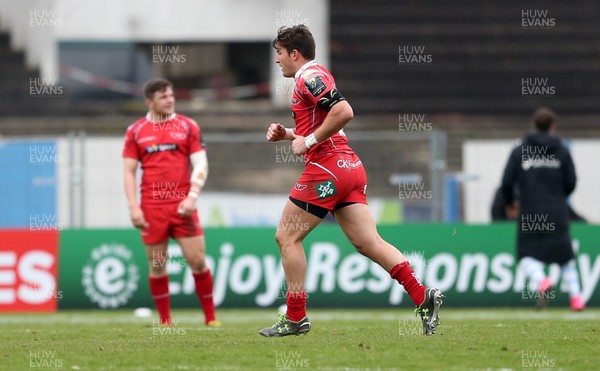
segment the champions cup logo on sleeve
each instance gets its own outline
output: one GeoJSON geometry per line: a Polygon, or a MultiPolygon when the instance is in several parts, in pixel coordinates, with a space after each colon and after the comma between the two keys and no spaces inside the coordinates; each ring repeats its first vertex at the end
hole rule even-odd
{"type": "Polygon", "coordinates": [[[315,97],[319,96],[326,88],[326,86],[323,81],[322,81],[320,76],[316,76],[308,79],[304,83],[307,88],[311,94],[315,97]]]}

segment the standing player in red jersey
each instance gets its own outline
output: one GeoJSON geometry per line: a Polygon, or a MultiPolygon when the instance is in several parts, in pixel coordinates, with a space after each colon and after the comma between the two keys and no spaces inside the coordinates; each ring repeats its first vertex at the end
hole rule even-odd
{"type": "Polygon", "coordinates": [[[289,199],[284,208],[276,234],[276,241],[279,246],[288,289],[286,301],[287,314],[281,313],[275,325],[258,331],[261,335],[270,337],[305,334],[312,328],[306,313],[306,303],[307,295],[304,287],[307,265],[302,241],[321,221],[330,211],[347,237],[358,252],[376,262],[404,287],[417,307],[415,311],[422,317],[424,335],[432,335],[439,323],[438,312],[444,296],[438,289],[425,287],[418,280],[408,262],[400,251],[380,237],[366,201],[367,178],[361,161],[349,146],[343,128],[353,117],[352,108],[336,88],[334,79],[327,69],[315,62],[315,43],[311,33],[305,25],[281,27],[272,43],[277,52],[276,62],[280,65],[284,77],[295,78],[295,87],[292,98],[292,107],[295,129],[286,128],[278,123],[272,123],[267,130],[266,138],[270,141],[290,140],[293,153],[297,155],[306,155],[306,168],[292,190],[289,199]]]}
{"type": "Polygon", "coordinates": [[[132,222],[135,227],[140,229],[149,264],[149,282],[151,294],[160,316],[161,324],[171,326],[169,286],[169,279],[166,267],[168,260],[168,241],[170,236],[177,241],[192,272],[198,297],[205,315],[205,324],[210,327],[218,327],[222,324],[216,319],[213,298],[213,278],[205,262],[205,239],[195,206],[196,200],[206,180],[208,169],[206,149],[201,139],[200,130],[196,122],[188,117],[175,113],[175,100],[171,83],[163,79],[153,79],[144,85],[145,102],[149,110],[146,116],[137,121],[126,130],[123,154],[125,190],[132,222]],[[139,161],[142,169],[141,190],[141,204],[136,199],[136,172],[139,161]]]}

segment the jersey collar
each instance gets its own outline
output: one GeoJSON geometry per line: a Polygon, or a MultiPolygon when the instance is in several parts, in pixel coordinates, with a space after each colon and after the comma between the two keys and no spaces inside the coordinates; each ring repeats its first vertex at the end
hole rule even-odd
{"type": "MultiPolygon", "coordinates": [[[[163,121],[157,122],[155,123],[167,122],[172,120],[176,117],[176,113],[174,112],[170,115],[169,115],[168,119],[163,121]]],[[[151,112],[148,112],[146,115],[146,120],[147,120],[151,122],[155,122],[151,119],[153,118],[151,112]]]]}
{"type": "Polygon", "coordinates": [[[303,65],[296,73],[295,75],[295,79],[296,79],[308,68],[312,66],[317,64],[315,60],[311,60],[303,65]]]}

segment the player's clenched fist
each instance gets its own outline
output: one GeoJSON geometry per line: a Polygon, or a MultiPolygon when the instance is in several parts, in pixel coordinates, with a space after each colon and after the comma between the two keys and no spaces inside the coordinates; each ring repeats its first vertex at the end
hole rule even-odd
{"type": "Polygon", "coordinates": [[[306,146],[305,137],[293,134],[292,150],[293,154],[299,156],[305,154],[310,149],[306,146]]]}
{"type": "Polygon", "coordinates": [[[148,228],[148,224],[145,220],[143,212],[140,207],[136,206],[130,208],[130,218],[134,227],[142,229],[144,229],[148,228]]]}
{"type": "Polygon", "coordinates": [[[285,139],[287,135],[287,131],[285,127],[279,123],[271,123],[268,129],[267,130],[266,139],[269,141],[279,141],[285,139]]]}
{"type": "Polygon", "coordinates": [[[183,217],[190,217],[196,209],[195,204],[196,200],[190,197],[187,197],[179,203],[177,211],[183,217]]]}

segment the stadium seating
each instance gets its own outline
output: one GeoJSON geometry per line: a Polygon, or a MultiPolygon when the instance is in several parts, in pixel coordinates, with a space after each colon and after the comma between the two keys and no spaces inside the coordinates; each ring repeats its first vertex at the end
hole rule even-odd
{"type": "Polygon", "coordinates": [[[597,103],[600,89],[600,76],[597,62],[600,55],[600,25],[597,21],[600,10],[596,1],[578,0],[568,2],[554,1],[528,5],[518,1],[462,1],[458,3],[438,0],[428,2],[383,0],[371,3],[358,0],[331,0],[331,63],[339,86],[360,110],[376,113],[403,110],[423,112],[448,112],[510,114],[529,114],[532,106],[549,101],[543,98],[521,96],[521,78],[548,78],[548,86],[555,86],[556,94],[550,97],[552,106],[561,113],[586,114],[600,114],[600,107],[597,103]],[[431,63],[423,65],[406,65],[399,62],[399,49],[403,46],[425,47],[421,55],[431,55],[431,63]],[[545,29],[522,28],[522,12],[529,10],[547,11],[543,17],[555,25],[545,29]]]}

